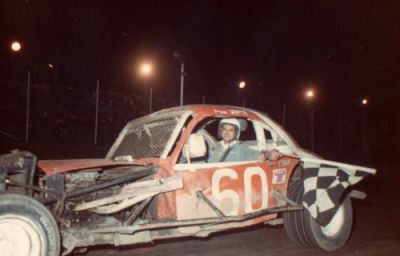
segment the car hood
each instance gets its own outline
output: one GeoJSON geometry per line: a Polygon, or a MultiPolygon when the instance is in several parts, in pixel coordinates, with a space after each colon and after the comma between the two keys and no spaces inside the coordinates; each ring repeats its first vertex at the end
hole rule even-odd
{"type": "Polygon", "coordinates": [[[38,167],[48,175],[51,175],[61,173],[88,169],[101,168],[107,167],[108,168],[116,167],[135,166],[139,165],[138,163],[122,161],[116,161],[108,159],[73,159],[69,160],[44,160],[38,161],[38,167]]]}

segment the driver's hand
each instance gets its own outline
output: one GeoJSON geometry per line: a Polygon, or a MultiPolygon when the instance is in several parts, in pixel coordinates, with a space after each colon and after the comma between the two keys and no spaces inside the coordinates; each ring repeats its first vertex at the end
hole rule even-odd
{"type": "Polygon", "coordinates": [[[271,149],[273,150],[270,150],[268,155],[268,159],[274,161],[280,158],[281,156],[282,158],[282,154],[278,151],[280,150],[275,149],[271,149]]]}
{"type": "Polygon", "coordinates": [[[269,160],[274,161],[282,157],[282,154],[277,149],[273,149],[266,152],[262,152],[260,155],[259,159],[262,161],[264,161],[269,160]]]}

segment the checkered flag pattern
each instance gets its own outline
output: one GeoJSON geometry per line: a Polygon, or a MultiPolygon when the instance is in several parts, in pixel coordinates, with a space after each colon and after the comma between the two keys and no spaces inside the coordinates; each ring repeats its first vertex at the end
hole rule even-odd
{"type": "Polygon", "coordinates": [[[357,170],[347,170],[330,165],[317,163],[310,163],[304,162],[303,166],[304,168],[304,186],[303,205],[310,213],[312,217],[324,226],[324,225],[328,224],[336,212],[341,203],[341,200],[346,188],[357,183],[366,176],[371,173],[357,170]]]}

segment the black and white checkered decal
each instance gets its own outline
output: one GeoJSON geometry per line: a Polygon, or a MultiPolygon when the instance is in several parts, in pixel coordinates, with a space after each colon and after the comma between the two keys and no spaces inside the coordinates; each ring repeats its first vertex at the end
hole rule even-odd
{"type": "Polygon", "coordinates": [[[311,216],[321,224],[324,225],[328,224],[336,212],[341,203],[342,196],[346,188],[357,183],[366,176],[370,174],[369,172],[357,170],[346,170],[332,165],[317,163],[311,163],[303,162],[304,172],[304,185],[303,206],[310,212],[311,216]]]}

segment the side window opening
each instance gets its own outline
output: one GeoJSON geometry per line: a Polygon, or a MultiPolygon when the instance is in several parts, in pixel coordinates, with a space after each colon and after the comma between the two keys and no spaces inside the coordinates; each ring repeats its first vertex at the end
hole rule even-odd
{"type": "Polygon", "coordinates": [[[272,131],[265,127],[263,129],[266,142],[266,148],[267,150],[276,149],[283,153],[290,154],[292,154],[292,152],[288,146],[287,142],[283,139],[276,133],[272,131]]]}
{"type": "Polygon", "coordinates": [[[273,139],[271,132],[268,130],[264,129],[264,134],[267,141],[270,141],[268,140],[272,141],[273,139]]]}
{"type": "MultiPolygon", "coordinates": [[[[217,142],[222,141],[218,130],[220,121],[226,117],[212,117],[205,119],[201,122],[193,129],[192,134],[200,133],[205,141],[207,153],[206,151],[206,155],[198,158],[192,158],[188,161],[185,156],[184,149],[182,151],[178,159],[177,163],[207,163],[210,156],[210,152],[214,149],[217,142]]],[[[241,128],[240,132],[239,141],[247,146],[254,151],[259,151],[256,133],[252,121],[245,118],[237,118],[240,124],[241,128]]],[[[229,160],[226,161],[229,162],[229,160]]]]}
{"type": "Polygon", "coordinates": [[[264,128],[263,130],[264,132],[266,147],[267,150],[270,150],[276,148],[276,141],[275,141],[273,136],[272,135],[271,131],[268,130],[264,128]]]}
{"type": "Polygon", "coordinates": [[[240,136],[240,141],[245,144],[249,146],[251,149],[256,150],[258,149],[257,139],[254,127],[252,122],[246,119],[241,119],[241,123],[245,123],[245,127],[243,127],[240,136]]]}

